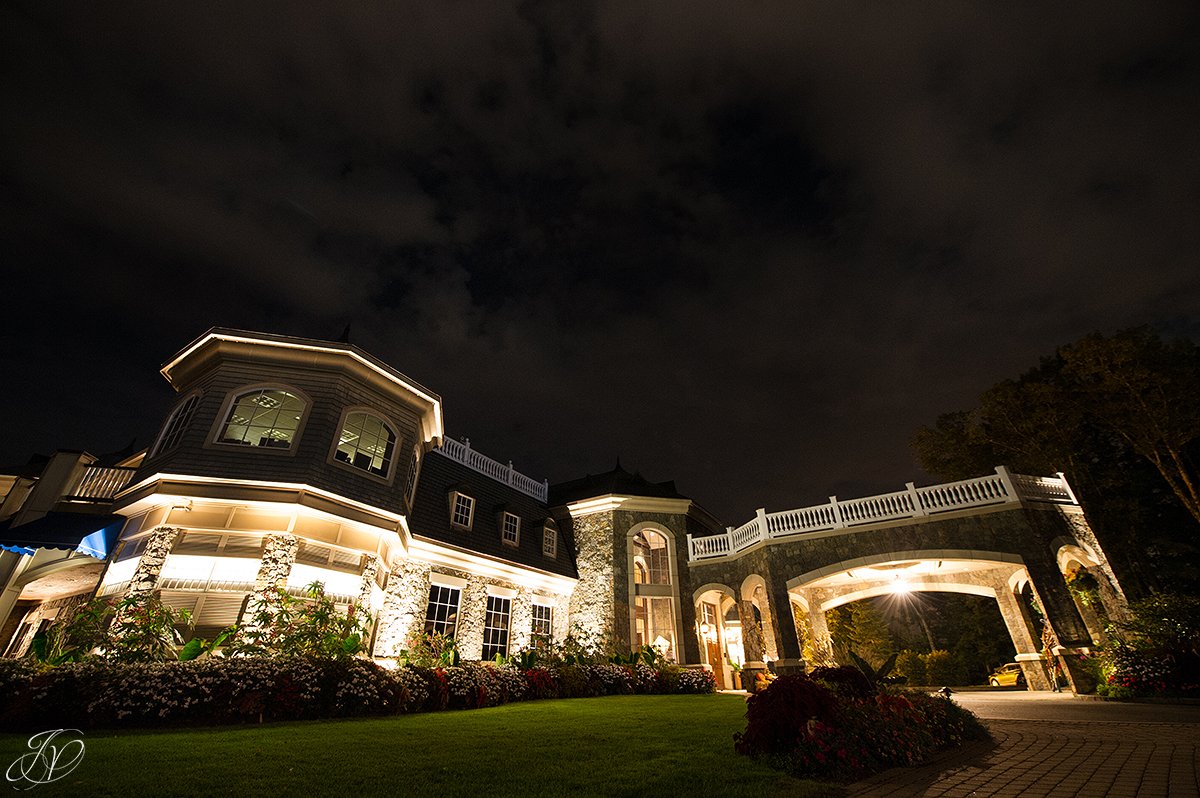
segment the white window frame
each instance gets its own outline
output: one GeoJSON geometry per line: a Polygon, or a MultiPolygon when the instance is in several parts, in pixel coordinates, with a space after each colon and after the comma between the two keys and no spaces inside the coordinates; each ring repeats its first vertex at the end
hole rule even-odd
{"type": "Polygon", "coordinates": [[[503,656],[508,656],[511,649],[512,639],[512,615],[513,601],[511,597],[489,591],[485,608],[482,657],[484,661],[490,660],[498,653],[503,656]],[[504,643],[502,647],[488,641],[489,633],[502,634],[504,643]],[[496,616],[502,616],[504,626],[493,626],[488,623],[496,616]],[[498,604],[503,603],[504,610],[492,609],[493,601],[498,604]],[[495,649],[490,657],[486,654],[489,646],[495,649]]]}
{"type": "Polygon", "coordinates": [[[436,606],[453,607],[453,612],[448,614],[454,617],[453,627],[449,634],[441,632],[452,639],[457,637],[462,607],[463,594],[465,590],[465,580],[452,580],[452,578],[439,578],[432,576],[426,598],[426,608],[421,629],[425,630],[432,623],[445,623],[430,618],[430,608],[436,606]],[[433,602],[433,592],[437,589],[451,591],[456,594],[457,600],[453,605],[445,602],[433,602]]]}
{"type": "Polygon", "coordinates": [[[268,452],[281,456],[295,456],[313,405],[311,398],[304,392],[292,386],[282,383],[264,383],[240,386],[230,391],[225,398],[221,410],[217,416],[205,447],[233,448],[264,453],[268,452]],[[293,394],[305,404],[289,447],[279,447],[246,445],[224,440],[224,433],[229,424],[233,408],[239,399],[249,394],[268,390],[275,390],[293,394]]]}
{"type": "Polygon", "coordinates": [[[531,637],[534,639],[543,638],[548,642],[553,640],[554,605],[550,603],[536,600],[532,602],[531,619],[531,637]],[[538,610],[545,610],[547,615],[546,619],[538,619],[538,610]],[[546,626],[546,632],[539,631],[539,622],[544,622],[546,626]]]}
{"type": "Polygon", "coordinates": [[[421,461],[420,452],[422,451],[419,444],[413,447],[406,478],[405,491],[404,495],[407,504],[410,509],[413,505],[421,461]]]}
{"type": "Polygon", "coordinates": [[[546,522],[543,527],[542,554],[550,559],[556,559],[557,555],[557,545],[558,533],[557,526],[550,522],[546,522]]]}
{"type": "Polygon", "coordinates": [[[455,528],[470,531],[473,525],[476,502],[475,498],[461,491],[452,491],[450,494],[450,507],[449,505],[451,527],[455,528]],[[458,516],[459,498],[464,499],[467,503],[468,511],[465,525],[457,520],[458,516]]]}
{"type": "Polygon", "coordinates": [[[157,456],[178,446],[191,423],[202,395],[200,391],[194,391],[187,396],[174,408],[154,445],[151,457],[157,456]],[[168,441],[173,434],[176,440],[168,446],[168,441]]]}
{"type": "Polygon", "coordinates": [[[361,475],[365,475],[383,484],[391,484],[397,468],[397,453],[403,449],[403,441],[396,426],[383,414],[372,408],[364,406],[345,407],[337,426],[337,431],[327,457],[327,462],[361,475]],[[378,420],[393,437],[392,451],[385,473],[381,474],[366,468],[360,467],[337,457],[342,435],[345,431],[347,422],[350,416],[357,413],[365,414],[378,420]]]}
{"type": "Polygon", "coordinates": [[[504,510],[501,515],[501,533],[502,543],[508,546],[515,547],[519,547],[520,541],[520,533],[521,521],[520,517],[513,513],[504,510]],[[511,539],[509,534],[510,528],[510,520],[512,525],[512,530],[511,539]]]}

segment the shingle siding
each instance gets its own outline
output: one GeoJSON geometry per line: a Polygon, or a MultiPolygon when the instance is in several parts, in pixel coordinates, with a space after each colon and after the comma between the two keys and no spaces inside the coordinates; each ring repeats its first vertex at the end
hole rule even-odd
{"type": "Polygon", "coordinates": [[[425,456],[420,471],[410,525],[413,534],[510,562],[574,578],[576,572],[560,525],[556,558],[542,555],[542,531],[545,520],[551,515],[546,505],[527,495],[440,454],[433,450],[425,456]],[[456,489],[474,498],[476,503],[472,530],[454,528],[450,522],[449,494],[456,489]],[[502,543],[501,516],[506,510],[521,518],[519,547],[513,547],[502,543]]]}
{"type": "Polygon", "coordinates": [[[197,389],[203,391],[195,413],[177,448],[144,461],[136,480],[161,472],[220,478],[275,481],[306,484],[397,513],[404,513],[403,493],[410,452],[418,435],[419,419],[411,409],[339,371],[276,366],[239,360],[226,360],[180,391],[180,400],[197,389]],[[292,450],[285,451],[209,443],[219,435],[227,398],[248,386],[272,384],[298,389],[311,403],[292,450]],[[391,484],[384,484],[380,479],[328,461],[345,408],[360,405],[376,411],[393,425],[398,435],[391,484]]]}

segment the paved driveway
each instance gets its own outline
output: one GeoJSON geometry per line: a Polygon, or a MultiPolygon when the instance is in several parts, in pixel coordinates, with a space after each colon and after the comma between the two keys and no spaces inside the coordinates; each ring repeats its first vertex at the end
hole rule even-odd
{"type": "Polygon", "coordinates": [[[850,786],[849,794],[857,798],[904,798],[908,796],[992,796],[1010,798],[1017,796],[1200,796],[1197,780],[1200,760],[1200,706],[1133,704],[1074,699],[1070,694],[1015,692],[964,692],[954,695],[955,700],[981,717],[993,735],[994,742],[974,744],[919,768],[890,770],[850,786]]]}

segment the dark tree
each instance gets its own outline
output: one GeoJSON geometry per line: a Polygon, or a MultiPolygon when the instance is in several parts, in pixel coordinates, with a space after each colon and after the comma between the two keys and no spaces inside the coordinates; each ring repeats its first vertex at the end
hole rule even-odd
{"type": "Polygon", "coordinates": [[[1200,516],[1195,461],[1200,435],[1200,350],[1189,340],[1164,341],[1149,328],[1135,328],[1106,337],[1097,333],[1065,346],[1017,379],[1004,380],[983,393],[975,409],[947,413],[915,434],[912,445],[923,468],[944,479],[959,479],[985,473],[1000,463],[1022,473],[1065,472],[1119,575],[1134,591],[1193,588],[1199,575],[1196,566],[1200,516]]]}

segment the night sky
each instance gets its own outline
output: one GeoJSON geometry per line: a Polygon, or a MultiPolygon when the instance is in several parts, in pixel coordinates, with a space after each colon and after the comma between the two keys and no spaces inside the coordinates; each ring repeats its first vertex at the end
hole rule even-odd
{"type": "Polygon", "coordinates": [[[1149,323],[1166,333],[1200,338],[1200,9],[1194,1],[1067,5],[943,2],[519,3],[236,3],[225,9],[174,3],[71,4],[18,0],[0,8],[0,376],[0,465],[64,447],[103,452],[150,441],[174,397],[157,367],[214,324],[335,340],[349,322],[352,341],[443,395],[448,433],[538,479],[564,480],[622,465],[676,485],[729,524],[747,521],[758,506],[781,509],[926,482],[907,444],[914,430],[1084,333],[1149,323]]]}

